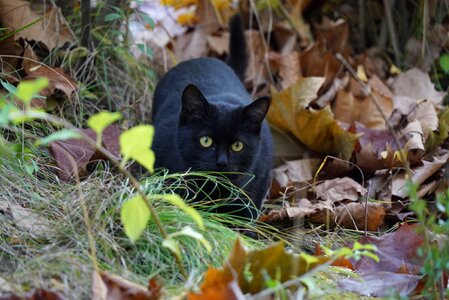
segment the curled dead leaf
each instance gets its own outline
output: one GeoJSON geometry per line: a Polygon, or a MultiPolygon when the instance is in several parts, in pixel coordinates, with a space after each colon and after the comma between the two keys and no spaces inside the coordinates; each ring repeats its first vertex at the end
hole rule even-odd
{"type": "Polygon", "coordinates": [[[385,215],[385,210],[382,204],[378,203],[368,202],[368,209],[366,209],[365,203],[356,203],[352,203],[342,204],[338,206],[334,207],[333,211],[327,210],[316,213],[310,216],[309,220],[313,223],[318,224],[324,224],[337,225],[346,228],[361,230],[366,229],[370,231],[375,231],[383,224],[385,215]]]}

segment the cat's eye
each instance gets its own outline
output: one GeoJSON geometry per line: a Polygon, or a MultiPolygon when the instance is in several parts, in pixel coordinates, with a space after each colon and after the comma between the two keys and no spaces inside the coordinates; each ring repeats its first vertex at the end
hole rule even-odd
{"type": "Polygon", "coordinates": [[[244,146],[243,142],[239,141],[235,141],[231,146],[231,150],[235,152],[239,152],[242,151],[244,146]]]}
{"type": "Polygon", "coordinates": [[[199,141],[200,141],[201,146],[205,148],[209,148],[213,145],[213,141],[211,137],[207,136],[202,136],[199,141]]]}

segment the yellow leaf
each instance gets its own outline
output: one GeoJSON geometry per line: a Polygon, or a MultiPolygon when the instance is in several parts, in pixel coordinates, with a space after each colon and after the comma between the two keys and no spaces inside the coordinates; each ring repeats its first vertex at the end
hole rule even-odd
{"type": "Polygon", "coordinates": [[[329,106],[319,110],[315,110],[308,106],[311,101],[315,99],[318,91],[325,79],[321,77],[309,77],[307,78],[301,78],[295,83],[283,91],[279,92],[272,88],[272,103],[268,115],[268,121],[279,129],[291,133],[303,143],[315,151],[326,154],[333,154],[338,153],[344,159],[348,159],[351,155],[357,136],[346,131],[338,125],[329,106]]]}
{"type": "Polygon", "coordinates": [[[212,4],[218,9],[216,10],[222,11],[230,7],[231,3],[231,0],[211,0],[212,4]]]}
{"type": "Polygon", "coordinates": [[[364,82],[368,82],[368,78],[364,69],[363,65],[358,65],[357,68],[357,74],[360,79],[364,82]]]}
{"type": "Polygon", "coordinates": [[[195,24],[199,21],[197,15],[194,13],[196,12],[188,12],[178,15],[177,19],[178,23],[184,26],[191,26],[195,24]]]}

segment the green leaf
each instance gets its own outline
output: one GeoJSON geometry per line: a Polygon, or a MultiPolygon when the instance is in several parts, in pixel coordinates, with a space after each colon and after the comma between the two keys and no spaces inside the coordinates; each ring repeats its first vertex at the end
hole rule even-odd
{"type": "Polygon", "coordinates": [[[136,195],[124,203],[121,209],[121,221],[124,227],[126,235],[129,237],[132,242],[136,241],[141,235],[146,227],[149,220],[151,216],[150,211],[144,200],[140,195],[136,195]]]}
{"type": "Polygon", "coordinates": [[[35,95],[46,87],[47,87],[49,82],[48,78],[42,77],[36,80],[32,81],[23,81],[17,86],[16,96],[24,103],[28,105],[35,95]]]}
{"type": "Polygon", "coordinates": [[[153,172],[154,168],[155,159],[155,155],[153,151],[150,149],[145,149],[147,150],[142,150],[142,152],[136,153],[133,157],[134,160],[136,161],[148,170],[148,171],[153,172]]]}
{"type": "Polygon", "coordinates": [[[145,22],[149,25],[150,25],[151,28],[154,28],[155,26],[154,20],[151,17],[144,13],[140,13],[141,16],[145,22]]]}
{"type": "Polygon", "coordinates": [[[198,211],[191,207],[187,205],[179,195],[175,194],[162,194],[158,195],[154,195],[151,197],[162,199],[178,207],[182,210],[187,214],[192,217],[192,218],[201,230],[205,230],[204,223],[204,222],[201,216],[198,212],[198,211]]]}
{"type": "Polygon", "coordinates": [[[147,169],[151,172],[153,171],[154,161],[154,154],[152,150],[150,150],[154,134],[154,127],[150,125],[139,125],[128,130],[122,133],[119,138],[121,155],[123,155],[122,165],[126,164],[129,159],[133,159],[137,161],[147,169]]]}
{"type": "Polygon", "coordinates": [[[178,243],[175,239],[169,237],[169,238],[164,239],[162,243],[162,246],[167,248],[173,253],[180,259],[181,259],[181,252],[180,247],[178,243]]]}
{"type": "Polygon", "coordinates": [[[137,48],[149,58],[152,59],[153,57],[153,53],[152,49],[145,44],[136,44],[137,48]]]}
{"type": "Polygon", "coordinates": [[[305,253],[300,253],[300,256],[305,260],[308,265],[315,263],[319,261],[317,257],[315,256],[310,255],[305,253]]]}
{"type": "Polygon", "coordinates": [[[109,22],[115,20],[123,18],[121,17],[123,16],[117,13],[111,13],[109,14],[108,14],[104,17],[104,21],[109,22]]]}
{"type": "Polygon", "coordinates": [[[17,88],[9,83],[4,81],[0,81],[2,85],[8,92],[12,94],[16,94],[17,88]]]}
{"type": "Polygon", "coordinates": [[[12,122],[16,124],[20,124],[26,122],[31,121],[35,119],[43,119],[47,116],[46,112],[42,109],[36,108],[38,109],[31,109],[27,111],[23,111],[16,108],[17,107],[12,107],[10,112],[9,114],[9,118],[12,122]]]}
{"type": "Polygon", "coordinates": [[[118,112],[113,113],[106,111],[102,111],[90,117],[87,122],[88,127],[90,127],[97,135],[97,145],[100,146],[102,138],[102,134],[105,128],[114,122],[122,118],[122,115],[118,112]]]}
{"type": "Polygon", "coordinates": [[[439,63],[441,67],[444,72],[444,73],[449,74],[449,53],[444,53],[446,54],[441,55],[439,59],[439,63]]]}
{"type": "Polygon", "coordinates": [[[191,237],[200,242],[209,253],[212,251],[212,247],[209,242],[205,239],[203,235],[195,230],[189,226],[185,226],[182,230],[174,233],[170,234],[170,237],[174,237],[182,235],[185,236],[191,237]]]}
{"type": "Polygon", "coordinates": [[[44,138],[37,141],[36,144],[37,146],[42,145],[47,145],[54,141],[61,140],[75,139],[79,139],[83,137],[82,136],[78,131],[74,130],[67,129],[63,129],[63,130],[55,132],[44,138]]]}

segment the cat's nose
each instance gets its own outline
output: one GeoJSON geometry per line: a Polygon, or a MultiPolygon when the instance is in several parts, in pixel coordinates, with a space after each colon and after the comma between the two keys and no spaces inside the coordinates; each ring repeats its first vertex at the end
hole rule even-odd
{"type": "Polygon", "coordinates": [[[224,153],[220,153],[217,158],[217,162],[216,162],[218,167],[222,168],[227,166],[228,164],[228,159],[226,154],[224,153]]]}

